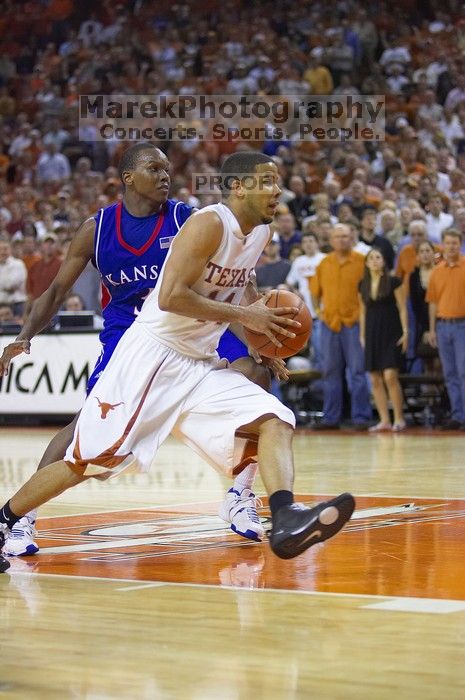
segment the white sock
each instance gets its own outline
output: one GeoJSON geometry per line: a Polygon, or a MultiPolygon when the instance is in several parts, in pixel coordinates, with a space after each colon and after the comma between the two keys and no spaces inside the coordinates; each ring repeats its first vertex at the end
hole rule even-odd
{"type": "Polygon", "coordinates": [[[255,462],[251,463],[241,471],[235,479],[233,484],[233,488],[240,493],[244,488],[252,489],[254,482],[258,469],[258,464],[255,462]]]}
{"type": "Polygon", "coordinates": [[[36,521],[38,513],[38,509],[36,508],[27,513],[24,517],[27,517],[34,522],[36,521]]]}

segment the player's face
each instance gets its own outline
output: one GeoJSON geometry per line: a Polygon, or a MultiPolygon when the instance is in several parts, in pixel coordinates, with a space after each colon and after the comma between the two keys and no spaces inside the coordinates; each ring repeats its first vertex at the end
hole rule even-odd
{"type": "Polygon", "coordinates": [[[271,161],[268,163],[260,164],[256,166],[254,173],[256,178],[257,186],[250,189],[246,189],[246,197],[249,208],[257,222],[257,223],[268,224],[272,222],[277,207],[279,202],[278,199],[281,191],[278,185],[279,176],[277,166],[271,161]]]}
{"type": "Polygon", "coordinates": [[[170,184],[169,163],[167,158],[162,152],[157,149],[151,149],[140,153],[138,158],[136,168],[132,171],[130,184],[138,194],[152,202],[157,203],[162,203],[166,201],[168,197],[170,184]]]}

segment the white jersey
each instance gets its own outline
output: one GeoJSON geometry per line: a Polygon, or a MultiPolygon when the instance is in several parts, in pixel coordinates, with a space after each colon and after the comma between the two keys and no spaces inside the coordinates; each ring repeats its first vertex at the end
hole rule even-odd
{"type": "MultiPolygon", "coordinates": [[[[193,216],[210,211],[216,212],[223,224],[223,234],[219,247],[208,262],[203,273],[192,287],[193,291],[204,297],[236,305],[240,304],[246,286],[258,260],[270,237],[269,225],[258,225],[247,235],[243,234],[236,218],[229,208],[222,204],[216,204],[205,207],[193,216]]],[[[205,359],[214,356],[220,338],[229,324],[200,320],[161,310],[158,304],[159,291],[163,280],[166,261],[157,285],[145,301],[135,323],[143,324],[146,330],[162,344],[192,358],[205,359]]],[[[171,255],[171,250],[166,259],[171,255]]]]}

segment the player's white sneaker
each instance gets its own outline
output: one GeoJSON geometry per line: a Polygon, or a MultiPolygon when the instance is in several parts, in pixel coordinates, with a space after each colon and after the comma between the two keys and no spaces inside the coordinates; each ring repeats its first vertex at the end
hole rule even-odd
{"type": "Polygon", "coordinates": [[[248,539],[259,541],[263,539],[265,532],[264,528],[257,513],[257,502],[259,502],[255,495],[250,489],[246,488],[239,492],[232,487],[227,493],[219,509],[219,516],[225,521],[231,524],[231,529],[236,533],[248,539]]]}
{"type": "Polygon", "coordinates": [[[39,546],[34,540],[37,534],[35,527],[35,521],[26,515],[21,518],[13,527],[7,539],[3,548],[3,553],[10,556],[22,556],[33,555],[39,551],[39,546]]]}

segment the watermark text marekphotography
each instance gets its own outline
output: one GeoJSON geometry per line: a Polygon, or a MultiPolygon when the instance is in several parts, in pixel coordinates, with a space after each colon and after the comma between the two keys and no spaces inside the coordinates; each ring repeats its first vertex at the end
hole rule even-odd
{"type": "Polygon", "coordinates": [[[81,95],[79,105],[79,121],[80,139],[90,141],[137,141],[144,140],[167,141],[273,141],[306,140],[343,142],[355,140],[372,141],[384,139],[385,119],[385,103],[383,95],[280,96],[232,95],[135,96],[81,95]]]}

